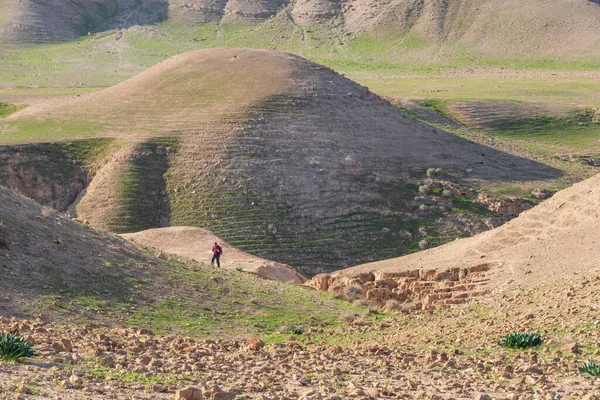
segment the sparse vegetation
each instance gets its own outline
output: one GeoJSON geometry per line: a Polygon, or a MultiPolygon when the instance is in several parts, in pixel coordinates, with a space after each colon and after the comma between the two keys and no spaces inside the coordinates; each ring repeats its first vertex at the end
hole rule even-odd
{"type": "Polygon", "coordinates": [[[388,300],[387,300],[384,308],[386,312],[395,312],[402,311],[403,309],[402,305],[399,301],[392,299],[388,300]]]}
{"type": "Polygon", "coordinates": [[[441,176],[442,170],[441,168],[430,168],[426,170],[426,175],[429,179],[433,179],[438,178],[441,176]]]}
{"type": "Polygon", "coordinates": [[[340,316],[340,321],[347,324],[353,323],[355,321],[360,318],[360,314],[354,311],[349,310],[345,310],[340,316]]]}
{"type": "Polygon", "coordinates": [[[9,362],[15,362],[25,358],[30,358],[35,357],[35,353],[32,348],[30,343],[21,336],[2,332],[0,335],[0,361],[9,362]]]}
{"type": "Polygon", "coordinates": [[[538,346],[543,344],[543,339],[539,334],[535,333],[524,333],[515,331],[504,336],[498,344],[502,347],[514,349],[522,349],[534,347],[538,346]]]}
{"type": "Polygon", "coordinates": [[[352,302],[353,302],[361,298],[363,294],[363,290],[362,286],[358,285],[349,285],[344,288],[344,296],[347,301],[352,302]]]}
{"type": "Polygon", "coordinates": [[[17,106],[13,104],[0,102],[0,119],[3,118],[10,116],[10,115],[15,113],[24,107],[17,107],[17,106]]]}
{"type": "Polygon", "coordinates": [[[584,365],[583,366],[579,368],[579,372],[586,374],[593,377],[599,377],[600,375],[600,365],[596,364],[594,361],[590,360],[588,362],[584,363],[584,365]]]}

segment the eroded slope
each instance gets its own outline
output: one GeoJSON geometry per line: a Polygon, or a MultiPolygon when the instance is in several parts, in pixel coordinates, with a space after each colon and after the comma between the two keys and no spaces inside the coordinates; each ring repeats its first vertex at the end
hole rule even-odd
{"type": "Polygon", "coordinates": [[[441,0],[390,0],[380,1],[358,0],[187,0],[97,0],[75,3],[58,0],[47,1],[31,0],[24,1],[6,0],[0,7],[0,37],[7,41],[19,43],[39,43],[71,40],[91,32],[125,28],[168,20],[177,25],[189,26],[213,22],[237,26],[258,25],[267,23],[275,16],[288,19],[300,33],[308,27],[321,26],[330,31],[332,36],[363,34],[383,38],[387,36],[418,38],[425,45],[456,44],[492,57],[519,57],[528,58],[545,57],[583,60],[591,58],[597,59],[599,52],[597,27],[600,20],[600,8],[597,3],[586,0],[511,0],[500,2],[489,0],[464,0],[449,2],[441,0]]]}

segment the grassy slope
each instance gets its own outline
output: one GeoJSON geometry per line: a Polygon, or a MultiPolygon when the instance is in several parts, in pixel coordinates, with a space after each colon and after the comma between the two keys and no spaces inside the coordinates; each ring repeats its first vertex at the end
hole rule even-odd
{"type": "MultiPolygon", "coordinates": [[[[240,46],[284,49],[324,63],[346,73],[353,79],[368,86],[378,94],[420,101],[427,99],[449,105],[459,102],[506,102],[541,103],[567,110],[596,107],[599,103],[597,81],[586,76],[586,71],[597,67],[595,61],[574,61],[495,59],[455,46],[431,46],[413,36],[389,35],[383,38],[366,35],[347,36],[328,24],[302,29],[292,24],[280,15],[257,27],[236,27],[229,25],[208,24],[194,28],[181,28],[168,22],[152,27],[136,28],[126,32],[120,40],[111,32],[83,38],[76,42],[3,50],[8,57],[0,59],[0,75],[11,84],[7,89],[0,89],[0,98],[19,104],[56,94],[60,96],[96,91],[99,86],[112,85],[173,54],[197,48],[240,46]],[[467,69],[474,65],[493,68],[478,74],[469,74],[462,70],[455,74],[455,68],[467,69]],[[500,76],[495,67],[517,70],[513,76],[500,76]],[[562,71],[557,78],[549,71],[562,71]]],[[[537,160],[549,164],[548,157],[557,152],[597,152],[597,125],[589,123],[584,126],[562,119],[548,121],[533,117],[516,121],[498,120],[493,131],[474,129],[465,136],[475,140],[490,135],[517,144],[516,152],[521,155],[541,157],[537,160]]],[[[32,119],[0,123],[0,131],[4,131],[1,141],[11,143],[76,135],[86,135],[106,128],[103,122],[80,121],[76,124],[52,120],[40,124],[32,119]]],[[[566,178],[556,182],[530,182],[525,189],[519,185],[501,185],[489,189],[502,194],[527,194],[535,186],[560,187],[590,174],[568,164],[551,164],[566,172],[566,178]]],[[[134,187],[123,185],[122,197],[133,200],[134,187]]],[[[132,179],[141,171],[132,166],[124,175],[132,179]]],[[[131,231],[151,226],[145,223],[139,226],[130,224],[122,230],[131,231]]],[[[187,220],[176,206],[172,210],[179,222],[187,220]]],[[[248,233],[247,250],[254,249],[252,239],[248,233]]],[[[437,109],[460,119],[444,106],[437,109]]],[[[511,152],[516,149],[510,144],[501,149],[511,152]]],[[[140,221],[154,217],[145,215],[140,221]]],[[[250,219],[262,216],[248,215],[250,219]]]]}
{"type": "Polygon", "coordinates": [[[0,240],[2,244],[0,263],[4,269],[4,278],[1,283],[0,315],[32,316],[42,310],[51,317],[82,322],[93,320],[140,326],[148,326],[159,331],[180,330],[191,334],[227,337],[261,335],[277,338],[277,331],[292,326],[305,327],[317,324],[337,324],[340,313],[350,308],[347,304],[303,287],[263,280],[241,272],[217,270],[201,264],[166,257],[158,259],[119,238],[80,225],[30,201],[0,188],[0,240]],[[61,303],[52,305],[57,298],[61,303]]]}
{"type": "MultiPolygon", "coordinates": [[[[566,108],[583,107],[594,108],[600,106],[598,81],[576,72],[597,69],[598,63],[592,58],[586,61],[573,61],[557,59],[512,59],[492,58],[462,48],[458,45],[431,45],[411,35],[392,34],[378,37],[370,35],[344,35],[340,29],[329,23],[306,28],[297,27],[281,14],[256,27],[243,27],[211,23],[192,28],[184,28],[167,22],[151,27],[128,30],[118,42],[114,33],[108,32],[84,38],[75,42],[2,49],[0,60],[0,81],[8,83],[9,87],[0,90],[0,98],[22,105],[29,98],[37,98],[51,94],[78,94],[96,90],[97,86],[110,86],[143,70],[172,55],[199,48],[238,47],[275,48],[295,53],[349,74],[352,79],[368,86],[378,94],[419,100],[429,98],[451,101],[506,101],[541,102],[566,108]],[[450,72],[457,68],[470,68],[474,66],[533,71],[538,71],[509,77],[494,74],[454,74],[450,72]],[[543,71],[571,71],[572,73],[557,77],[543,71]]],[[[41,136],[51,137],[66,134],[87,134],[102,127],[83,123],[76,126],[48,120],[42,127],[29,120],[0,124],[0,130],[4,132],[3,141],[18,142],[41,136]]],[[[594,137],[594,132],[580,132],[583,136],[594,137]]],[[[589,141],[583,141],[580,146],[589,146],[589,141]]],[[[11,104],[6,109],[15,107],[11,104]]]]}

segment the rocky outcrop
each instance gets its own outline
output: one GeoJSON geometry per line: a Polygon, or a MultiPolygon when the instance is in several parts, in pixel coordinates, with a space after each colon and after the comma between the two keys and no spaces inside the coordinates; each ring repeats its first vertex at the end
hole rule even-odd
{"type": "Polygon", "coordinates": [[[280,8],[288,4],[290,0],[229,0],[225,9],[225,15],[222,21],[226,23],[254,23],[263,21],[275,15],[280,8]]]}
{"type": "Polygon", "coordinates": [[[291,13],[294,19],[294,21],[300,25],[313,25],[335,17],[340,11],[340,6],[346,1],[340,0],[298,0],[295,5],[291,13]]]}
{"type": "Polygon", "coordinates": [[[362,292],[362,298],[367,300],[372,304],[383,308],[388,300],[398,301],[406,309],[432,309],[469,303],[473,299],[492,292],[484,285],[490,280],[485,276],[488,271],[502,267],[502,263],[485,263],[470,267],[456,267],[443,270],[431,269],[419,269],[396,272],[374,273],[362,273],[355,275],[333,275],[325,274],[317,275],[305,284],[320,291],[328,291],[343,297],[349,286],[359,286],[362,292]]]}
{"type": "Polygon", "coordinates": [[[11,189],[16,193],[23,195],[32,199],[43,205],[51,207],[59,211],[66,211],[71,204],[75,201],[79,194],[90,183],[90,175],[60,151],[59,146],[49,145],[24,145],[22,146],[0,147],[0,184],[11,189]]]}
{"type": "Polygon", "coordinates": [[[485,206],[492,211],[504,216],[518,216],[524,211],[531,209],[534,205],[530,201],[516,197],[511,197],[507,199],[501,199],[499,200],[488,194],[484,193],[480,193],[477,197],[477,202],[485,206]]]}

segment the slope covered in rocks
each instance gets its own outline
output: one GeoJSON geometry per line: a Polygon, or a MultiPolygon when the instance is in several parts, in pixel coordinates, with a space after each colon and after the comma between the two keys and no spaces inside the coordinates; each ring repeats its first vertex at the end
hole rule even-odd
{"type": "MultiPolygon", "coordinates": [[[[92,146],[78,145],[57,148],[57,153],[87,167],[92,181],[70,207],[81,220],[88,220],[92,225],[121,233],[171,226],[204,227],[243,251],[290,265],[307,274],[400,255],[416,245],[423,233],[421,218],[431,221],[443,215],[445,210],[456,209],[456,224],[472,224],[475,230],[486,229],[486,215],[459,194],[455,202],[442,195],[441,185],[433,184],[431,196],[420,197],[419,185],[428,169],[440,168],[440,176],[468,186],[483,180],[504,181],[545,179],[558,173],[550,167],[469,142],[410,118],[368,90],[329,69],[291,54],[260,50],[221,49],[192,52],[176,56],[123,83],[92,94],[38,104],[9,117],[3,140],[44,141],[50,138],[64,141],[94,136],[92,146]],[[472,223],[463,219],[465,209],[473,211],[472,223]],[[42,138],[36,132],[50,126],[42,138]]],[[[3,183],[17,182],[22,193],[28,193],[23,186],[37,184],[35,179],[21,180],[12,175],[59,175],[60,171],[45,172],[48,159],[26,154],[33,144],[8,151],[5,161],[13,172],[3,183]]]]}

